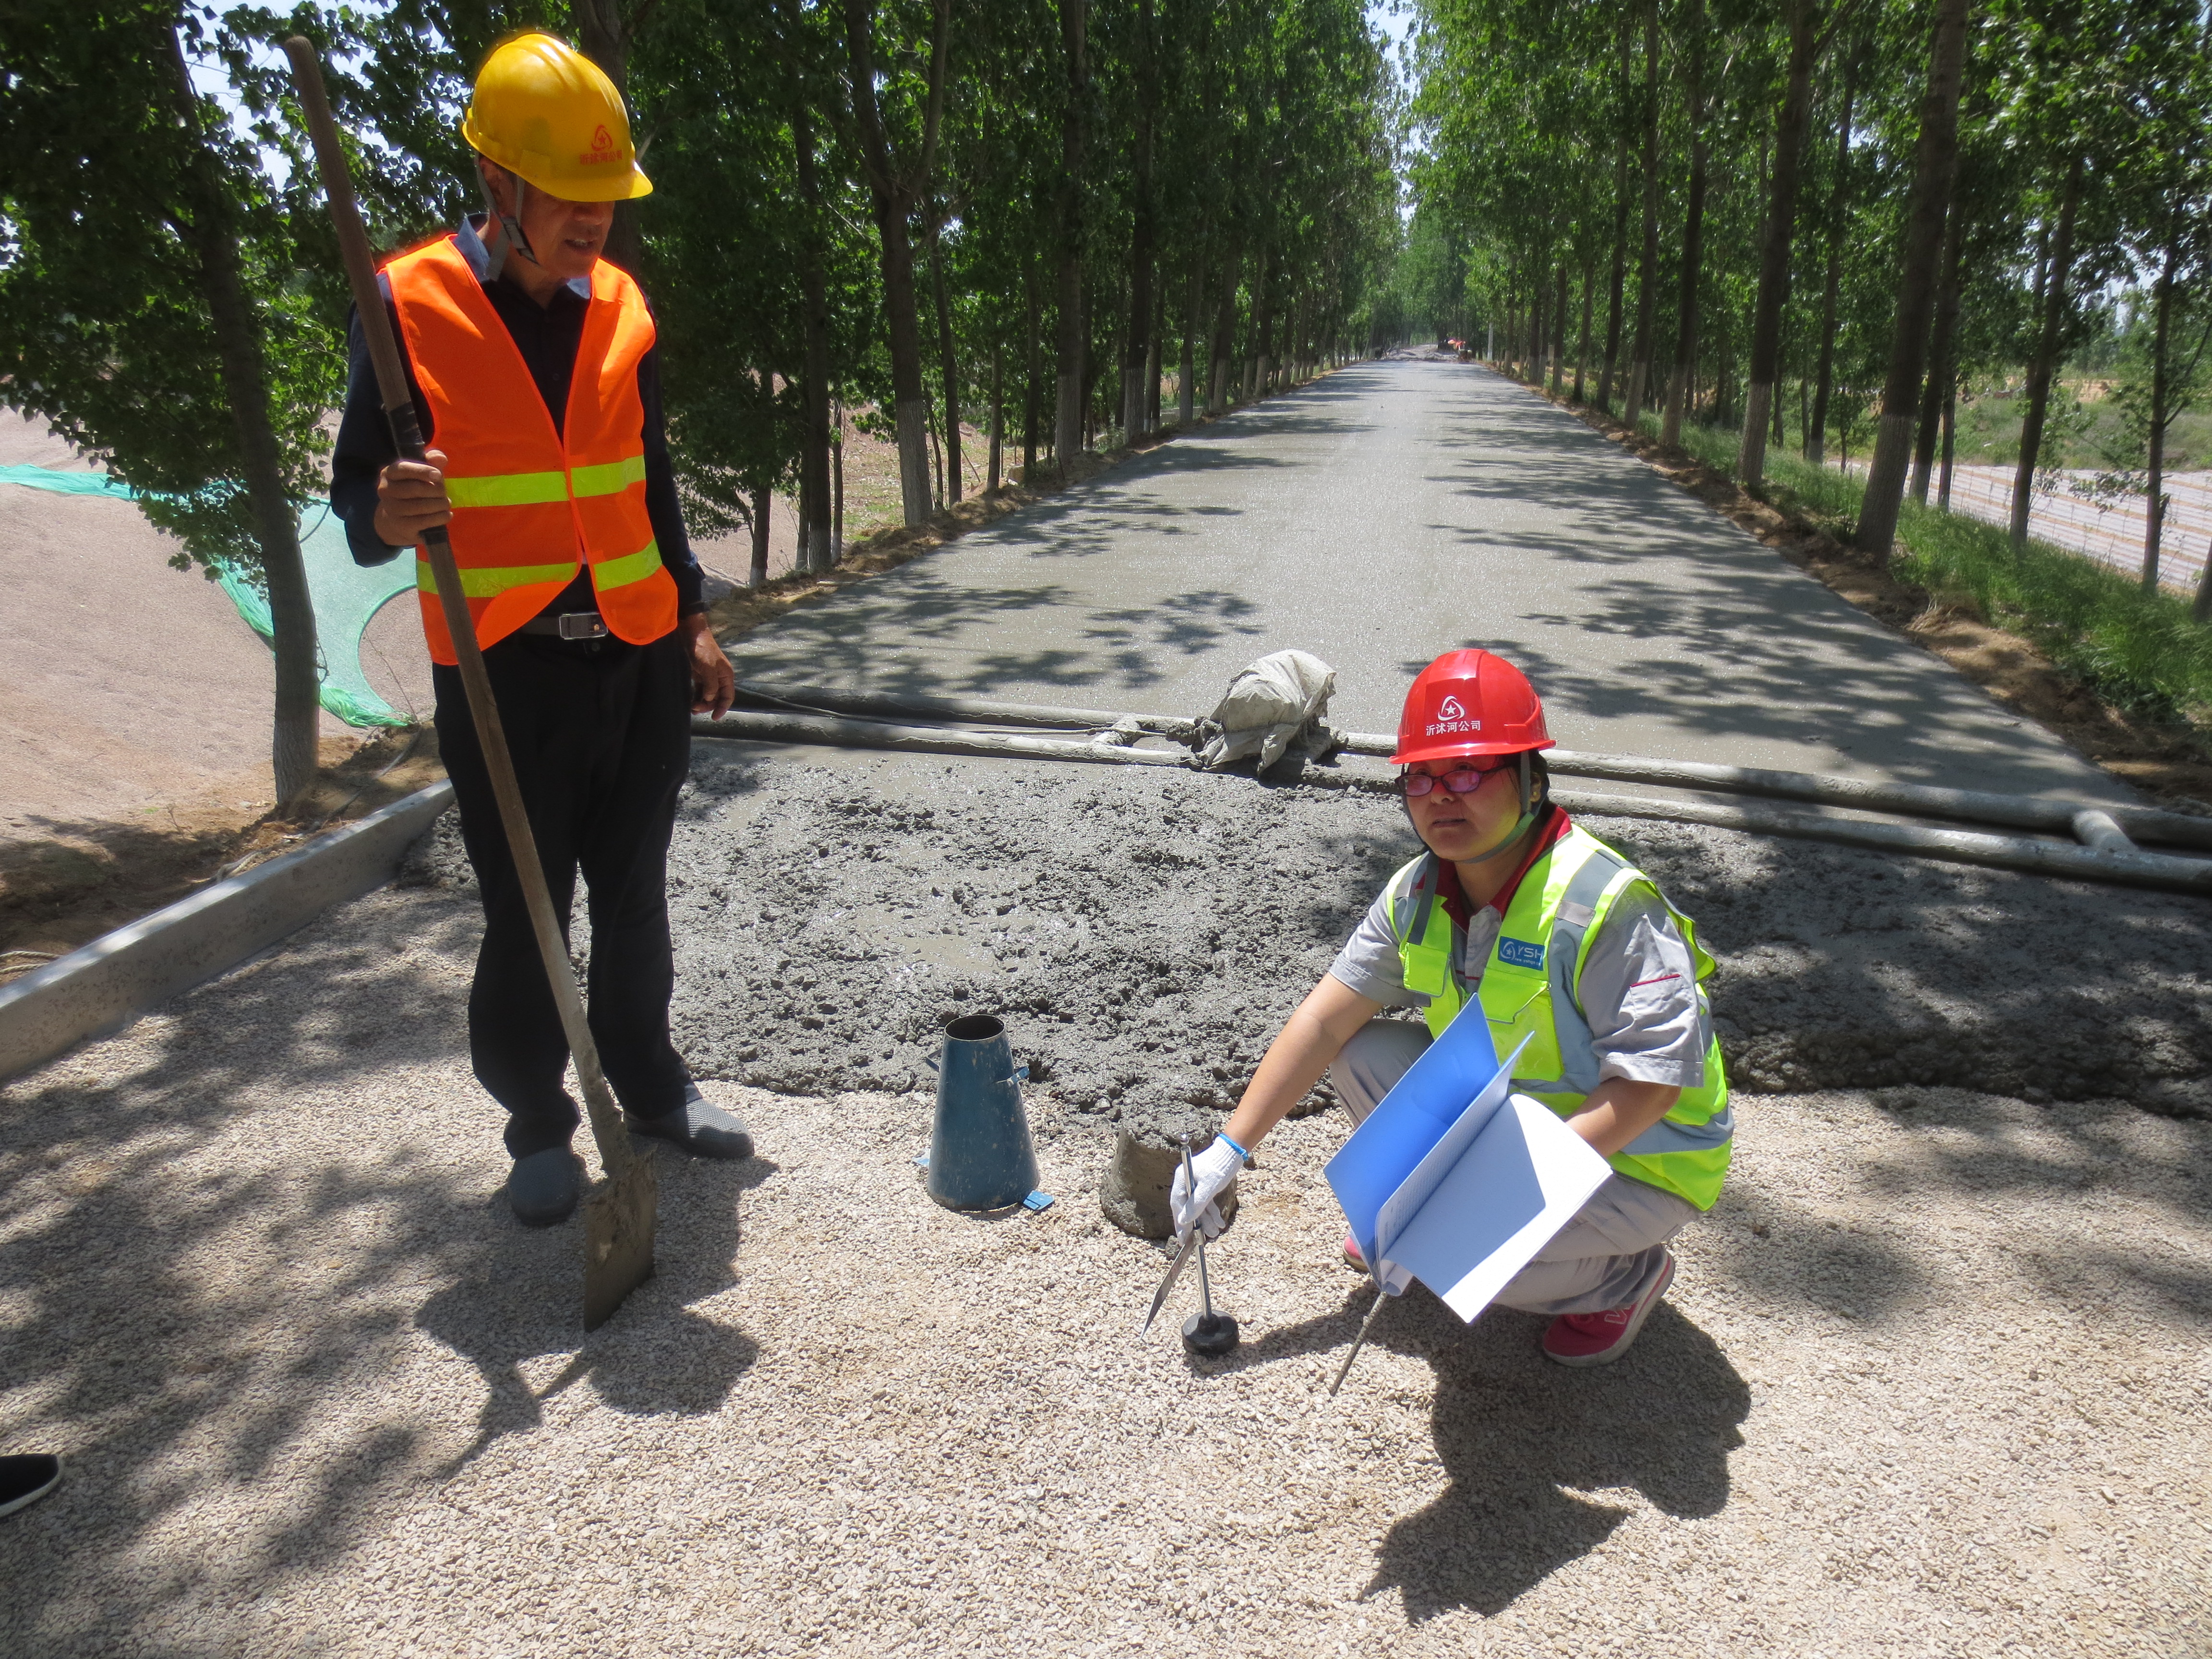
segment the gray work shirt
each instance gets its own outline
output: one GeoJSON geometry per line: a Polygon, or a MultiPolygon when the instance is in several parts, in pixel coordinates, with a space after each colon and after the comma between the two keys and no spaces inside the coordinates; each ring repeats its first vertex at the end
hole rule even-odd
{"type": "MultiPolygon", "coordinates": [[[[1693,1088],[1704,1082],[1704,1054],[1692,955],[1665,905],[1647,889],[1633,889],[1620,896],[1590,940],[1576,999],[1594,1039],[1601,1077],[1693,1088]]],[[[1429,996],[1407,989],[1395,939],[1391,933],[1387,890],[1378,896],[1333,963],[1328,973],[1356,994],[1387,1006],[1425,1007],[1429,996]]],[[[1485,905],[1474,910],[1470,928],[1453,921],[1461,987],[1473,999],[1503,922],[1498,910],[1485,905]]]]}

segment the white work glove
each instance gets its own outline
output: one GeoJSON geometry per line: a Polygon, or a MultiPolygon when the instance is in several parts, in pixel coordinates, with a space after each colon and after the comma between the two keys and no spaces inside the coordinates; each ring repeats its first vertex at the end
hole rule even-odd
{"type": "Polygon", "coordinates": [[[1218,1135],[1209,1146],[1192,1158],[1188,1170],[1178,1162],[1170,1190],[1170,1208],[1178,1237],[1189,1231],[1194,1212],[1208,1239],[1217,1238],[1226,1224],[1215,1200],[1232,1182],[1243,1161],[1243,1156],[1224,1138],[1218,1135]]]}

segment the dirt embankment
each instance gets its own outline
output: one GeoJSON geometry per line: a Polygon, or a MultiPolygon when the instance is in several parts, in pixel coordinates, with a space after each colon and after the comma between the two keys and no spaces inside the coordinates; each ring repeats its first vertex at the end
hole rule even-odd
{"type": "Polygon", "coordinates": [[[435,731],[427,726],[411,731],[383,731],[366,738],[326,737],[320,740],[321,769],[315,782],[289,807],[274,811],[218,800],[183,806],[148,807],[140,816],[78,826],[69,834],[0,843],[0,984],[227,876],[293,849],[314,835],[372,812],[443,775],[436,760],[435,731]]]}

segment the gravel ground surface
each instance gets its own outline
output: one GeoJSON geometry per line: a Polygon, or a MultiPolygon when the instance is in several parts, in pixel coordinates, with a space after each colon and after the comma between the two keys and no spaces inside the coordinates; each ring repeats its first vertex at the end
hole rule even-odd
{"type": "MultiPolygon", "coordinates": [[[[763,1156],[742,1166],[664,1161],[661,1273],[601,1332],[580,1334],[576,1225],[529,1234],[504,1215],[504,1163],[459,1036],[477,922],[467,895],[432,890],[377,894],[122,1034],[7,1086],[0,1134],[0,1449],[63,1451],[64,1489],[0,1527],[0,1652],[44,1655],[989,1654],[2200,1654],[2212,1644],[2212,1237],[2205,1182],[2212,1127],[2106,1097],[2040,1104],[1940,1085],[1746,1097],[1737,1172],[1717,1212],[1683,1237],[1678,1288],[1620,1367],[1563,1373],[1535,1354],[1536,1320],[1493,1311],[1470,1331],[1421,1291],[1385,1314],[1340,1399],[1323,1391],[1367,1298],[1333,1256],[1340,1226],[1319,1170],[1346,1131],[1340,1113],[1291,1122],[1268,1142],[1212,1267],[1247,1340],[1228,1361],[1190,1362],[1168,1332],[1133,1338],[1163,1257],[1097,1214],[1110,1115],[1033,1102],[1049,1212],[996,1219],[948,1214],[920,1191],[927,1095],[844,1090],[828,1037],[804,1092],[708,1084],[753,1121],[763,1156]]],[[[1232,781],[884,761],[774,781],[783,813],[762,815],[769,762],[745,756],[702,779],[680,836],[686,1041],[785,1046],[794,1021],[762,995],[773,951],[788,982],[860,966],[794,951],[799,935],[913,937],[956,967],[902,992],[884,955],[871,1031],[1031,973],[1048,920],[1081,926],[1085,975],[1044,978],[1072,1021],[1014,1011],[1015,1036],[1069,1078],[1117,1020],[1217,1020],[1194,984],[1158,992],[1174,1018],[1093,1003],[1180,927],[1161,892],[1230,890],[1273,919],[1211,945],[1225,998],[1264,1028],[1343,929],[1333,861],[1397,856],[1372,803],[1232,781]],[[1266,856],[1223,871],[1218,839],[1176,819],[1203,788],[1239,805],[1266,856]],[[1002,917],[961,849],[987,845],[1039,878],[1002,917]],[[756,909],[750,884],[803,844],[820,857],[756,909]],[[957,958],[1034,931],[1018,974],[957,958]],[[1108,847],[1184,850],[1199,866],[1122,854],[1096,882],[1080,868],[1108,847]]],[[[1936,1003],[1950,1047],[2051,1042],[2070,999],[2191,1028],[2181,975],[2203,961],[2204,907],[1919,866],[1836,910],[1784,896],[1872,875],[1818,849],[1708,837],[1705,864],[1642,831],[1641,848],[1711,920],[1737,1019],[1936,1003]],[[1965,1025],[1966,963],[2002,952],[2002,1013],[1965,1025]]]]}

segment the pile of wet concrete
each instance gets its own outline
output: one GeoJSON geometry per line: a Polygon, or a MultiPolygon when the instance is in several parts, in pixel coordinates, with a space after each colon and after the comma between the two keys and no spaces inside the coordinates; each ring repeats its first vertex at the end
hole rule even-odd
{"type": "MultiPolygon", "coordinates": [[[[1212,1127],[1393,869],[1419,849],[1397,805],[1371,794],[1161,770],[918,760],[851,769],[717,746],[701,750],[672,853],[669,887],[678,979],[673,1016],[678,1044],[699,1073],[797,1094],[927,1088],[945,1025],[967,1012],[1001,1015],[1036,1090],[1066,1111],[1170,1133],[1212,1127]]],[[[1913,1087],[1951,1085],[2029,1099],[2119,1097],[2174,1115],[2212,1115],[2212,904],[2198,901],[1706,830],[1593,818],[1588,823],[1663,883],[1722,963],[1711,991],[1735,1083],[1757,1092],[1886,1087],[1906,1107],[1913,1087]]],[[[466,884],[450,816],[410,854],[410,880],[439,887],[466,884]]]]}

